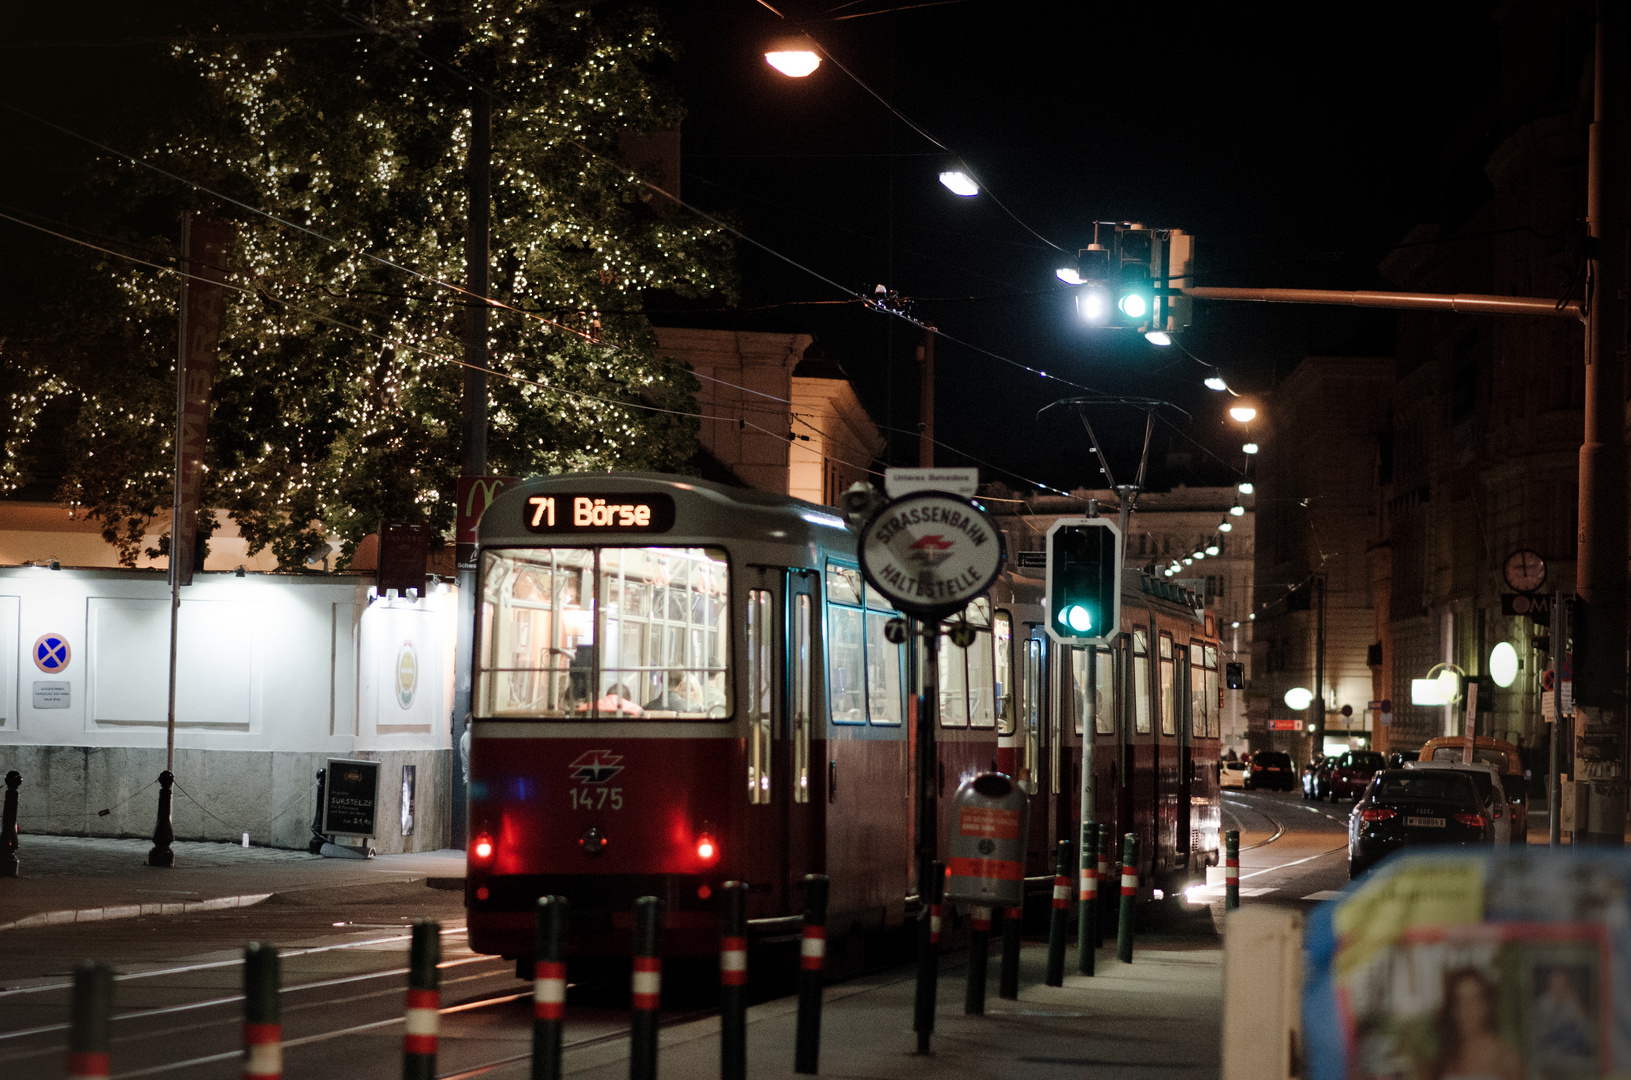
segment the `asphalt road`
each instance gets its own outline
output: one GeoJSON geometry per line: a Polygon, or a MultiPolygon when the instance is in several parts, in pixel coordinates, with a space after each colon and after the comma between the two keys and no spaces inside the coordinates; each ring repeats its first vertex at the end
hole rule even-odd
{"type": "MultiPolygon", "coordinates": [[[[282,894],[252,908],[6,931],[0,934],[0,1075],[9,1080],[62,1076],[71,968],[81,958],[93,956],[116,970],[113,1077],[229,1078],[241,1076],[242,948],[250,940],[277,944],[281,957],[285,1075],[369,1080],[399,1077],[408,933],[414,919],[435,918],[443,926],[442,1023],[438,1075],[445,1078],[508,1074],[530,1053],[530,985],[517,980],[511,962],[472,954],[464,945],[461,894],[414,883],[385,883],[282,894]]],[[[1305,803],[1295,794],[1230,792],[1224,798],[1226,826],[1242,829],[1242,902],[1310,906],[1346,883],[1345,805],[1305,803]]],[[[576,986],[568,1003],[567,1046],[612,1042],[627,1038],[627,1011],[612,995],[576,986]]],[[[711,1005],[710,979],[665,972],[665,1022],[678,1023],[704,1015],[711,1005]]]]}

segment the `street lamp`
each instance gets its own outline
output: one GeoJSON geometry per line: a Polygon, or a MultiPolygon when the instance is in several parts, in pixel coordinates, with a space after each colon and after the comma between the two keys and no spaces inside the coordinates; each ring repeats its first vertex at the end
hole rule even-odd
{"type": "Polygon", "coordinates": [[[771,44],[764,54],[767,63],[782,74],[794,78],[803,78],[814,72],[821,63],[820,55],[802,37],[781,38],[771,44]]]}
{"type": "Polygon", "coordinates": [[[1229,414],[1231,418],[1242,424],[1248,423],[1256,417],[1258,411],[1254,408],[1249,406],[1234,406],[1229,409],[1229,414]]]}
{"type": "Polygon", "coordinates": [[[980,193],[979,185],[965,168],[959,166],[947,168],[939,173],[939,179],[942,184],[955,194],[965,198],[976,196],[980,193]]]}
{"type": "Polygon", "coordinates": [[[1205,378],[1204,385],[1208,388],[1215,391],[1225,391],[1228,389],[1227,384],[1223,378],[1216,376],[1205,378]]]}
{"type": "Polygon", "coordinates": [[[1299,712],[1306,710],[1311,704],[1314,699],[1314,695],[1311,690],[1303,687],[1293,687],[1284,694],[1284,702],[1290,710],[1299,712]]]}

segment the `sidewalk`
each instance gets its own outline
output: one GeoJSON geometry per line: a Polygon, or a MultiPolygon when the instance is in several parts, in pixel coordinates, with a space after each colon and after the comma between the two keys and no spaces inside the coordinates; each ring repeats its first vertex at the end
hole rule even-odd
{"type": "MultiPolygon", "coordinates": [[[[1047,947],[1028,944],[1022,955],[1019,1000],[997,998],[999,955],[995,946],[989,965],[986,1016],[963,1015],[966,967],[961,954],[944,957],[938,987],[936,1025],[929,1056],[917,1056],[912,1022],[915,981],[897,972],[849,981],[826,990],[822,1021],[820,1077],[913,1080],[1055,1080],[1059,1078],[1216,1077],[1221,1066],[1222,952],[1217,941],[1153,933],[1128,965],[1116,961],[1113,941],[1097,954],[1095,977],[1067,974],[1062,988],[1042,986],[1047,947]]],[[[756,1006],[748,1011],[748,1076],[755,1078],[791,1078],[797,1019],[796,997],[756,1006]]],[[[660,1037],[659,1072],[668,1077],[701,1077],[718,1075],[719,1021],[713,1018],[663,1029],[660,1037]]],[[[565,1073],[588,1080],[619,1080],[628,1074],[626,1038],[566,1052],[565,1073]]],[[[1067,957],[1067,972],[1075,972],[1075,949],[1067,957]]],[[[524,1076],[524,1066],[494,1076],[524,1076]]]]}
{"type": "Polygon", "coordinates": [[[53,923],[82,922],[253,905],[275,894],[308,889],[433,879],[454,888],[461,887],[465,869],[464,852],[448,851],[380,856],[371,860],[329,859],[299,851],[204,842],[174,841],[175,867],[164,869],[146,867],[145,860],[152,843],[145,840],[22,835],[19,848],[20,877],[0,879],[0,930],[53,923]]]}

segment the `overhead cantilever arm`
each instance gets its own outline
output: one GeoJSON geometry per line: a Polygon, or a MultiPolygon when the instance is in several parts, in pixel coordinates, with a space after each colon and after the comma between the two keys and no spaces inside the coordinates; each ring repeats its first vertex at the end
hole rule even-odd
{"type": "Polygon", "coordinates": [[[1195,299],[1292,303],[1435,311],[1453,313],[1584,319],[1585,313],[1581,301],[1481,294],[1437,294],[1388,291],[1229,287],[1185,287],[1174,290],[1195,299]]]}

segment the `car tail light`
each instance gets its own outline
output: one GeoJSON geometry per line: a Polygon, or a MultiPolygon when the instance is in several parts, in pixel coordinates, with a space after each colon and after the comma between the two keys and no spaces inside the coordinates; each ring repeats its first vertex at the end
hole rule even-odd
{"type": "Polygon", "coordinates": [[[477,836],[471,847],[471,854],[479,861],[485,861],[491,858],[494,852],[494,845],[490,836],[484,834],[477,836]]]}
{"type": "Polygon", "coordinates": [[[701,861],[710,863],[716,860],[719,853],[717,844],[711,834],[705,833],[698,837],[695,846],[696,855],[701,861]]]}
{"type": "Polygon", "coordinates": [[[1454,819],[1458,822],[1472,827],[1483,828],[1487,827],[1488,823],[1487,819],[1480,813],[1474,813],[1462,812],[1453,814],[1454,819]]]}
{"type": "Polygon", "coordinates": [[[1361,814],[1361,820],[1368,822],[1375,822],[1387,820],[1397,817],[1397,812],[1391,809],[1373,807],[1365,809],[1361,814]]]}

